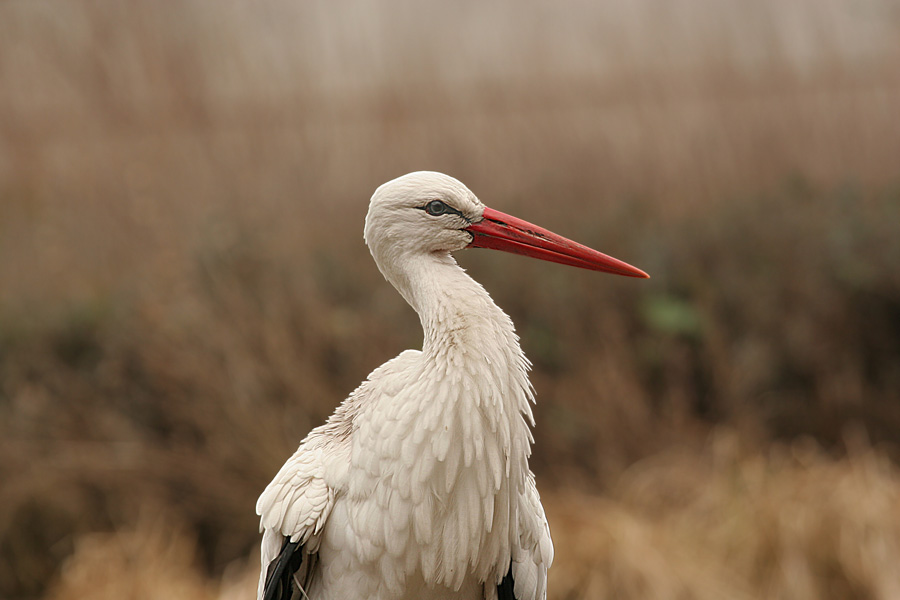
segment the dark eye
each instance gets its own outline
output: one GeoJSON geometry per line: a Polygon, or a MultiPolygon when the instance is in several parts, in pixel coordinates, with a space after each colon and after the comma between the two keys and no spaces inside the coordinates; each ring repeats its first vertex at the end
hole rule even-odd
{"type": "Polygon", "coordinates": [[[424,209],[426,213],[433,216],[437,216],[445,214],[448,210],[448,206],[443,202],[439,200],[432,200],[425,205],[424,209]]]}

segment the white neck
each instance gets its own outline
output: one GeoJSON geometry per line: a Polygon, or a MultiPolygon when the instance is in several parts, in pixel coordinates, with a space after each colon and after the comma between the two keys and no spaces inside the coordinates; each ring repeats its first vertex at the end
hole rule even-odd
{"type": "MultiPolygon", "coordinates": [[[[398,261],[403,267],[392,282],[418,313],[424,332],[423,357],[432,372],[432,379],[443,391],[436,397],[448,399],[445,406],[421,406],[424,412],[442,411],[448,420],[454,411],[473,412],[485,420],[489,429],[496,432],[498,428],[510,432],[510,438],[503,434],[504,452],[515,461],[526,460],[530,453],[530,433],[520,417],[534,424],[531,406],[533,395],[527,375],[530,364],[521,349],[512,321],[493,301],[485,289],[465,273],[449,253],[412,256],[408,261],[398,261]]],[[[465,439],[464,444],[475,443],[465,439]]]]}
{"type": "Polygon", "coordinates": [[[528,366],[509,318],[494,304],[487,292],[458,266],[449,254],[418,255],[387,262],[393,266],[384,274],[419,314],[425,335],[422,354],[402,354],[395,365],[375,378],[381,393],[373,395],[368,409],[357,418],[352,464],[358,469],[349,493],[358,503],[375,502],[382,510],[393,502],[409,502],[408,513],[414,515],[412,526],[401,524],[402,534],[393,533],[375,541],[388,547],[405,539],[408,559],[418,564],[427,583],[443,583],[457,589],[473,564],[478,582],[507,572],[517,517],[517,499],[523,495],[531,440],[530,429],[532,392],[527,377],[528,366]]]}
{"type": "MultiPolygon", "coordinates": [[[[446,369],[466,368],[472,376],[479,374],[470,371],[507,369],[506,373],[521,374],[523,382],[527,385],[527,371],[529,364],[522,351],[512,321],[493,301],[485,289],[460,267],[449,253],[411,256],[399,271],[386,276],[419,315],[424,334],[423,351],[427,359],[446,369]]],[[[527,404],[524,410],[530,414],[527,404]]]]}

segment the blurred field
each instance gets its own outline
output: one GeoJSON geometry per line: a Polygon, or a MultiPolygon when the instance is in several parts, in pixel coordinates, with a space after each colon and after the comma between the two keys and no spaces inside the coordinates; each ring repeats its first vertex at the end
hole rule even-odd
{"type": "Polygon", "coordinates": [[[240,598],[255,589],[256,496],[290,452],[373,367],[421,341],[417,318],[377,272],[362,242],[363,218],[371,191],[385,180],[415,169],[443,170],[463,180],[485,202],[606,251],[652,273],[650,282],[621,280],[477,250],[457,257],[512,316],[535,367],[537,438],[533,459],[558,549],[551,598],[900,598],[900,151],[900,4],[895,0],[700,0],[540,3],[305,2],[5,0],[0,15],[0,598],[240,598]]]}

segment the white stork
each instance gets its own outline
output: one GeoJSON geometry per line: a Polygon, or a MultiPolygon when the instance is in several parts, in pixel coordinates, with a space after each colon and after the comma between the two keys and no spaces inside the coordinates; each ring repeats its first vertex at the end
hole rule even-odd
{"type": "Polygon", "coordinates": [[[635,277],[647,277],[645,272],[529,223],[484,206],[466,186],[450,176],[434,172],[414,172],[384,184],[372,196],[365,224],[364,238],[382,274],[418,313],[424,332],[423,350],[408,350],[373,371],[323,425],[311,431],[261,495],[256,506],[263,534],[259,600],[428,600],[432,599],[537,600],[546,598],[547,571],[554,555],[549,528],[530,467],[533,391],[527,375],[530,364],[521,349],[511,320],[492,300],[488,293],[459,267],[450,253],[469,247],[493,248],[573,266],[635,277]]]}

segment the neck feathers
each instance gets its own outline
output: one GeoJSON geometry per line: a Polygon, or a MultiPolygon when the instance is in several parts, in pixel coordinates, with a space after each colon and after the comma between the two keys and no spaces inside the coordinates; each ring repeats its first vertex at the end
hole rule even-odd
{"type": "MultiPolygon", "coordinates": [[[[532,409],[533,395],[527,374],[530,364],[521,349],[512,321],[493,301],[484,288],[465,273],[448,254],[421,262],[407,280],[417,283],[404,294],[419,314],[424,333],[423,356],[432,373],[432,379],[447,391],[453,405],[460,411],[476,411],[492,431],[508,430],[510,422],[517,423],[523,417],[533,425],[532,409]]],[[[526,440],[518,444],[514,430],[512,440],[502,435],[512,455],[530,455],[530,432],[526,440]]],[[[453,412],[450,406],[433,406],[429,409],[453,412]]],[[[528,427],[516,428],[520,433],[528,427]]]]}
{"type": "MultiPolygon", "coordinates": [[[[448,254],[403,262],[403,271],[385,274],[420,315],[425,337],[422,352],[406,353],[386,365],[384,374],[373,377],[371,402],[357,420],[352,461],[357,473],[349,490],[352,499],[374,515],[412,515],[371,528],[376,534],[372,548],[388,548],[419,567],[426,582],[443,584],[458,590],[471,566],[478,582],[505,575],[517,530],[517,500],[524,493],[531,439],[530,431],[532,391],[527,377],[528,363],[520,348],[511,320],[495,305],[485,290],[461,270],[448,254]]],[[[409,571],[395,573],[399,582],[409,571]]]]}

